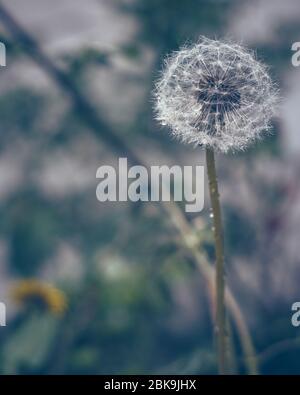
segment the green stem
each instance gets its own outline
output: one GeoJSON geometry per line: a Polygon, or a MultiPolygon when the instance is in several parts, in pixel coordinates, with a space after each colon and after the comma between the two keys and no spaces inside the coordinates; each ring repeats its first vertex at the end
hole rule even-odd
{"type": "MultiPolygon", "coordinates": [[[[210,263],[206,254],[203,250],[199,251],[199,242],[195,230],[187,220],[178,206],[175,202],[171,201],[169,202],[162,202],[162,207],[172,221],[173,225],[178,231],[181,237],[180,238],[183,243],[182,245],[178,240],[178,249],[184,247],[188,255],[193,259],[200,271],[207,285],[207,293],[208,297],[211,301],[211,305],[215,306],[215,298],[211,296],[214,289],[215,279],[215,270],[210,263]]],[[[225,293],[226,304],[236,328],[244,354],[246,367],[250,375],[254,375],[258,374],[258,370],[256,356],[255,358],[256,353],[248,327],[242,311],[234,296],[227,285],[225,293]]]]}
{"type": "Polygon", "coordinates": [[[209,187],[212,209],[214,229],[216,264],[216,318],[215,322],[216,328],[217,343],[218,359],[219,373],[224,374],[228,373],[227,364],[226,327],[225,308],[225,304],[224,255],[223,236],[221,212],[216,171],[214,153],[213,149],[208,148],[206,151],[206,158],[209,187]]]}

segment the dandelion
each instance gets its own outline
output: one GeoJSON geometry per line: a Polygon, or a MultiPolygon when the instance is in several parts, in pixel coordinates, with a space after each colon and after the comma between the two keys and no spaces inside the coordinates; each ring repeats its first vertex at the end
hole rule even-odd
{"type": "MultiPolygon", "coordinates": [[[[224,247],[222,223],[214,151],[223,152],[243,150],[271,129],[271,120],[275,113],[278,96],[278,92],[267,71],[267,67],[255,58],[254,53],[234,43],[216,41],[202,37],[196,45],[186,46],[179,51],[174,53],[166,60],[164,69],[156,85],[154,93],[156,118],[162,124],[169,127],[173,136],[184,142],[206,148],[206,160],[212,211],[210,216],[213,222],[212,230],[214,234],[216,262],[215,266],[216,280],[216,314],[215,321],[218,355],[218,364],[220,374],[228,373],[229,356],[226,326],[224,264],[224,247]]],[[[253,365],[253,371],[257,370],[253,365]]]]}
{"type": "Polygon", "coordinates": [[[44,310],[49,311],[55,315],[60,315],[65,311],[67,303],[65,296],[60,290],[56,288],[51,285],[44,283],[34,279],[30,279],[28,280],[21,280],[15,284],[12,290],[12,297],[16,302],[26,306],[32,306],[40,308],[44,310]]]}
{"type": "Polygon", "coordinates": [[[278,95],[277,90],[267,71],[267,67],[255,59],[254,53],[237,44],[217,41],[202,37],[196,45],[184,47],[167,58],[164,69],[154,91],[156,117],[162,124],[170,127],[172,135],[184,142],[211,148],[217,151],[223,152],[243,150],[270,129],[270,121],[274,114],[278,95]]]}

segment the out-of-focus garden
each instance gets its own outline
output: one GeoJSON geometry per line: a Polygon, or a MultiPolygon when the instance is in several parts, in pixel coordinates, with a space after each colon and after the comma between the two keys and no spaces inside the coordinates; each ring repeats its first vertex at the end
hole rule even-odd
{"type": "MultiPolygon", "coordinates": [[[[291,325],[291,304],[300,299],[300,186],[299,182],[300,156],[299,124],[300,70],[291,65],[291,44],[300,40],[300,8],[298,0],[104,0],[3,0],[0,4],[0,39],[7,47],[7,66],[0,69],[0,300],[7,305],[7,326],[0,329],[0,373],[8,374],[212,374],[217,372],[211,307],[206,281],[193,258],[185,249],[169,215],[154,203],[100,203],[96,198],[96,169],[103,164],[117,165],[118,157],[136,157],[148,165],[168,164],[193,165],[205,163],[203,152],[176,142],[154,121],[152,91],[165,55],[202,35],[214,38],[230,37],[256,50],[258,58],[270,65],[270,72],[280,87],[282,99],[278,116],[274,121],[274,133],[245,153],[217,156],[219,179],[225,229],[227,280],[248,325],[256,350],[257,363],[261,374],[300,374],[300,330],[291,325]]],[[[214,259],[209,200],[206,194],[204,211],[184,216],[197,237],[197,247],[212,264],[214,259]]],[[[237,330],[232,321],[232,373],[247,373],[247,367],[237,330]]]]}

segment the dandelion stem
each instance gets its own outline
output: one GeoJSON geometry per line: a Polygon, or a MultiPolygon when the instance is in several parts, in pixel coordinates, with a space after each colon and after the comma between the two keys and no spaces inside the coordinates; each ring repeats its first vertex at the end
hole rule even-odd
{"type": "MultiPolygon", "coordinates": [[[[161,205],[165,213],[167,213],[173,225],[179,232],[181,241],[178,241],[178,248],[184,247],[187,253],[193,260],[200,271],[207,285],[207,295],[213,308],[215,304],[215,298],[211,295],[214,291],[215,279],[215,269],[210,263],[206,254],[203,249],[199,250],[199,244],[195,235],[195,230],[187,220],[184,214],[175,202],[172,201],[168,202],[161,202],[161,205]]],[[[258,374],[258,370],[256,356],[255,358],[256,353],[248,327],[243,313],[230,289],[226,285],[225,297],[226,295],[226,305],[236,328],[244,354],[244,359],[247,370],[250,375],[254,375],[258,374]]]]}
{"type": "Polygon", "coordinates": [[[213,218],[214,230],[215,247],[216,263],[216,275],[215,279],[216,283],[216,318],[215,322],[217,342],[218,361],[219,371],[220,374],[225,374],[228,372],[227,367],[227,350],[225,308],[225,301],[224,256],[223,234],[221,212],[215,163],[214,152],[212,148],[206,148],[206,154],[207,172],[208,176],[210,196],[211,200],[213,218]]]}

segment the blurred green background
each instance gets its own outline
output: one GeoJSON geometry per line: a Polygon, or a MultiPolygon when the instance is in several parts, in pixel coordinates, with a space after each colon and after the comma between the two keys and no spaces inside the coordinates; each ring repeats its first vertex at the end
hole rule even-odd
{"type": "MultiPolygon", "coordinates": [[[[244,153],[217,157],[221,196],[225,225],[227,280],[244,314],[256,347],[261,374],[300,374],[300,332],[290,324],[292,302],[299,300],[300,264],[299,244],[300,214],[299,156],[300,149],[299,128],[300,70],[291,66],[291,45],[300,38],[300,9],[298,1],[194,0],[25,0],[7,0],[0,3],[34,40],[18,35],[0,9],[0,40],[7,45],[7,66],[0,71],[0,300],[7,304],[8,325],[0,330],[0,373],[6,374],[212,374],[217,372],[210,308],[205,282],[193,261],[182,247],[170,220],[156,204],[99,203],[96,198],[96,169],[103,164],[117,164],[118,157],[127,155],[126,147],[149,165],[154,164],[204,165],[204,153],[173,141],[153,119],[151,92],[166,54],[203,35],[213,38],[230,37],[256,50],[258,58],[269,64],[271,74],[281,88],[282,104],[274,125],[274,134],[244,153]]],[[[213,249],[208,196],[205,210],[187,217],[199,237],[199,246],[213,262],[213,249]]],[[[245,365],[239,342],[233,326],[232,333],[235,360],[233,372],[245,374],[245,365]]]]}

